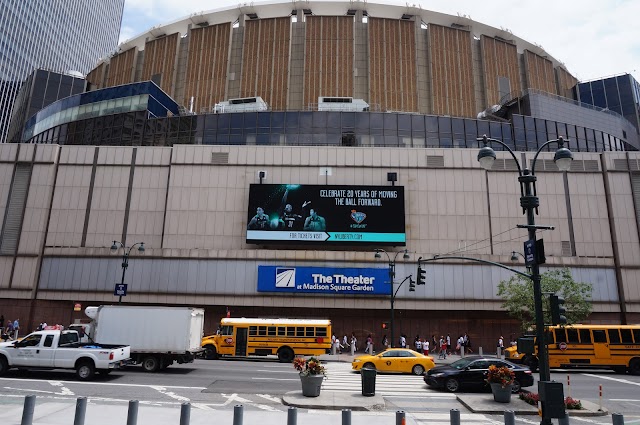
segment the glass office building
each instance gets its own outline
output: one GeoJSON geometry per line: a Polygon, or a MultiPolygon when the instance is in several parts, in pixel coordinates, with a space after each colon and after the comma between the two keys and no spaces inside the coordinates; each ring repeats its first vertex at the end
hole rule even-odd
{"type": "MultiPolygon", "coordinates": [[[[14,103],[22,84],[36,68],[47,69],[60,72],[75,71],[85,74],[93,67],[98,59],[114,51],[117,45],[124,4],[124,0],[102,0],[98,2],[87,0],[76,0],[72,2],[64,0],[36,0],[32,1],[14,0],[0,0],[1,17],[0,24],[0,144],[6,141],[14,103]]],[[[47,93],[47,104],[58,99],[57,93],[47,93]]]]}
{"type": "Polygon", "coordinates": [[[579,83],[576,87],[576,95],[579,101],[610,110],[623,116],[636,127],[636,131],[640,131],[640,84],[630,73],[616,76],[579,83]]]}

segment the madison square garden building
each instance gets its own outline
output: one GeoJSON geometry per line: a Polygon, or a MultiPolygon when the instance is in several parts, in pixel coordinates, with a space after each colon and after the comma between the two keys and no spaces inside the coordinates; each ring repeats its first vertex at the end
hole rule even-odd
{"type": "Polygon", "coordinates": [[[631,106],[610,96],[610,109],[593,106],[566,67],[539,47],[508,32],[460,17],[413,8],[367,3],[283,2],[202,12],[153,29],[120,45],[117,53],[96,65],[86,78],[90,91],[54,102],[26,121],[21,143],[0,145],[0,311],[32,327],[43,320],[65,324],[84,316],[73,308],[117,302],[114,285],[121,283],[123,255],[129,253],[124,304],[203,306],[206,310],[205,332],[213,332],[221,316],[331,318],[336,333],[373,334],[378,347],[390,309],[389,260],[373,256],[381,248],[395,261],[395,335],[469,334],[475,346],[493,347],[499,334],[517,333],[520,326],[503,312],[496,285],[513,273],[493,266],[459,260],[426,263],[426,283],[410,293],[408,275],[416,279],[417,259],[449,254],[480,258],[524,270],[524,262],[511,260],[512,251],[523,252],[527,221],[519,204],[518,165],[530,167],[536,151],[545,142],[563,136],[574,155],[570,171],[562,173],[553,161],[556,144],[540,153],[535,165],[540,206],[536,222],[555,228],[538,232],[547,256],[541,271],[569,267],[575,280],[593,283],[593,323],[640,323],[640,157],[638,153],[637,82],[629,75],[618,77],[630,84],[631,106]],[[476,159],[483,133],[510,146],[519,162],[497,145],[495,167],[485,172],[476,159]]]}

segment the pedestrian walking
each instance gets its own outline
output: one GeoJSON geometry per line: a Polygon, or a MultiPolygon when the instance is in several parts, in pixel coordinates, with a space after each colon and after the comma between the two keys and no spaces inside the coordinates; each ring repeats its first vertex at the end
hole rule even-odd
{"type": "Polygon", "coordinates": [[[399,344],[401,348],[406,348],[406,338],[404,334],[401,334],[400,338],[399,339],[399,344]]]}
{"type": "Polygon", "coordinates": [[[435,336],[435,334],[433,334],[431,343],[432,345],[432,349],[434,353],[437,353],[438,351],[439,346],[438,341],[435,336]]]}
{"type": "Polygon", "coordinates": [[[373,340],[371,335],[370,333],[367,337],[366,342],[366,352],[371,355],[373,355],[373,340]]]}
{"type": "Polygon", "coordinates": [[[425,338],[425,340],[423,343],[423,354],[427,356],[429,355],[429,340],[425,338]]]}
{"type": "MultiPolygon", "coordinates": [[[[451,348],[451,339],[449,334],[447,334],[446,337],[446,345],[448,351],[451,348]]],[[[451,354],[448,352],[447,352],[447,354],[451,354]]]]}
{"type": "Polygon", "coordinates": [[[383,349],[385,349],[389,348],[389,342],[387,336],[385,335],[387,334],[383,335],[382,340],[383,349]]]}
{"type": "Polygon", "coordinates": [[[422,341],[419,339],[418,339],[414,342],[415,346],[415,350],[420,353],[422,353],[422,341]]]}
{"type": "Polygon", "coordinates": [[[497,347],[497,357],[501,358],[504,346],[504,340],[502,334],[498,340],[497,347]]]}
{"type": "Polygon", "coordinates": [[[343,337],[342,344],[343,348],[345,348],[349,346],[350,345],[346,333],[345,333],[343,337]]]}
{"type": "Polygon", "coordinates": [[[351,341],[351,355],[354,356],[357,348],[357,339],[355,335],[356,334],[352,332],[351,341]]]}
{"type": "Polygon", "coordinates": [[[14,335],[15,333],[14,339],[17,339],[18,337],[20,328],[19,324],[19,320],[18,318],[14,320],[13,327],[14,335]]]}

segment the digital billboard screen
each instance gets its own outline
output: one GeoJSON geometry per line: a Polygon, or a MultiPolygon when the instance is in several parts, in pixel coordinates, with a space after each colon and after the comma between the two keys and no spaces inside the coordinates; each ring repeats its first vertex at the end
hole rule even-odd
{"type": "Polygon", "coordinates": [[[248,243],[287,243],[293,242],[300,243],[344,245],[352,244],[406,245],[404,205],[404,187],[398,186],[301,185],[289,184],[251,184],[249,194],[249,209],[246,222],[248,243]]]}

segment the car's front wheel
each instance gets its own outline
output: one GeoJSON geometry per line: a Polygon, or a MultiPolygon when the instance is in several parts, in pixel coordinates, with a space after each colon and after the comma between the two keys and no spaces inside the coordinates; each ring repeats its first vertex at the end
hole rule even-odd
{"type": "Polygon", "coordinates": [[[415,375],[423,375],[425,371],[425,368],[421,365],[415,365],[412,370],[412,373],[415,375]]]}
{"type": "Polygon", "coordinates": [[[513,394],[517,394],[519,393],[521,389],[521,385],[519,381],[516,378],[512,383],[511,391],[513,394]]]}
{"type": "Polygon", "coordinates": [[[376,368],[374,364],[369,362],[363,365],[363,370],[364,368],[369,369],[373,369],[375,370],[376,368]]]}
{"type": "Polygon", "coordinates": [[[456,392],[460,389],[460,385],[458,380],[455,378],[448,378],[445,382],[445,387],[447,391],[452,392],[456,392]]]}

